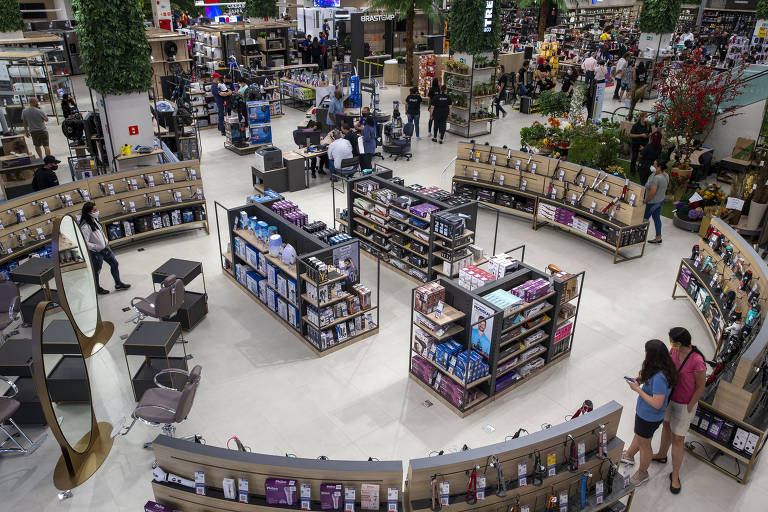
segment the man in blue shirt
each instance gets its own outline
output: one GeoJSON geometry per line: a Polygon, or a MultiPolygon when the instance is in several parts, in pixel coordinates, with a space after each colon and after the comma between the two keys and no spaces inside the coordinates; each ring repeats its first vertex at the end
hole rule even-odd
{"type": "Polygon", "coordinates": [[[338,122],[344,113],[342,101],[342,94],[341,90],[337,88],[334,92],[333,97],[329,105],[326,122],[329,131],[338,126],[338,122]]]}
{"type": "Polygon", "coordinates": [[[223,137],[225,134],[225,127],[224,123],[225,109],[225,99],[231,95],[231,91],[226,90],[226,86],[221,81],[221,77],[217,72],[212,75],[213,82],[211,86],[211,93],[212,93],[216,103],[218,114],[218,129],[223,137]]]}

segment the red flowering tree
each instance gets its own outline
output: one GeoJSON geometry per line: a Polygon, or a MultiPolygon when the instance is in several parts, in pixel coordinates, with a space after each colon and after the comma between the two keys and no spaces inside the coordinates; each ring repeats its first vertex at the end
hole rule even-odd
{"type": "Polygon", "coordinates": [[[668,67],[662,69],[658,83],[659,99],[653,108],[656,119],[662,123],[666,136],[675,140],[677,148],[676,156],[682,168],[687,168],[697,141],[703,144],[711,132],[717,122],[726,123],[729,118],[740,115],[737,100],[746,85],[745,74],[746,65],[727,71],[720,71],[694,62],[676,68],[668,67]]]}

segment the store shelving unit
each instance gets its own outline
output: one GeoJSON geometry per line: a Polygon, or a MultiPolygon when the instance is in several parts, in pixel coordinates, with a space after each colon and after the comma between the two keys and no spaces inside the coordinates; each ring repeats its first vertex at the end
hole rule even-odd
{"type": "Polygon", "coordinates": [[[61,89],[74,94],[65,61],[62,55],[63,50],[54,48],[34,50],[28,49],[15,49],[1,48],[0,53],[0,65],[7,69],[8,75],[7,81],[0,81],[0,99],[17,108],[22,109],[28,104],[29,98],[36,97],[40,102],[47,114],[56,118],[57,123],[61,122],[61,115],[57,91],[61,89]]]}
{"type": "Polygon", "coordinates": [[[757,19],[755,10],[718,9],[710,8],[704,8],[699,29],[700,34],[705,35],[720,35],[724,34],[733,35],[739,35],[751,37],[753,33],[757,19]]]}
{"type": "Polygon", "coordinates": [[[616,21],[620,22],[623,26],[633,26],[636,24],[640,9],[640,5],[632,5],[630,6],[597,7],[587,6],[568,10],[568,18],[575,18],[574,22],[569,24],[570,28],[582,28],[586,25],[590,24],[596,28],[601,27],[606,24],[611,24],[616,21]]]}
{"type": "Polygon", "coordinates": [[[150,60],[153,72],[153,79],[152,86],[157,100],[165,97],[162,86],[163,77],[182,73],[190,74],[192,62],[187,49],[187,42],[188,36],[166,30],[146,27],[147,37],[150,47],[150,60]],[[166,47],[169,43],[175,45],[177,50],[175,54],[169,54],[166,47]]]}
{"type": "Polygon", "coordinates": [[[691,31],[695,30],[699,10],[699,6],[695,5],[682,5],[676,29],[676,32],[680,33],[690,29],[691,31]]]}
{"type": "MultiPolygon", "coordinates": [[[[468,215],[466,230],[462,236],[467,240],[452,251],[462,249],[474,241],[474,232],[478,207],[474,202],[458,201],[443,190],[445,198],[440,200],[433,192],[422,193],[413,188],[400,185],[390,180],[391,170],[350,180],[347,189],[347,209],[349,213],[349,234],[361,240],[361,248],[374,257],[380,257],[385,266],[418,283],[426,282],[434,276],[439,275],[454,277],[458,275],[458,266],[454,265],[450,275],[443,267],[443,261],[459,262],[441,254],[448,239],[434,232],[434,217],[424,218],[410,211],[380,200],[366,190],[366,182],[378,187],[377,191],[389,190],[396,195],[411,198],[411,206],[428,203],[443,211],[468,215]]],[[[485,260],[476,259],[471,262],[479,264],[485,260]]]]}
{"type": "Polygon", "coordinates": [[[768,429],[768,395],[761,376],[768,364],[768,329],[765,324],[766,312],[763,308],[746,328],[750,308],[749,297],[755,290],[763,298],[768,291],[768,267],[749,243],[724,221],[716,217],[699,233],[707,236],[698,243],[700,257],[693,260],[683,257],[673,288],[673,298],[686,297],[691,301],[713,339],[718,370],[713,372],[715,380],[706,387],[689,430],[693,442],[686,443],[686,449],[692,455],[741,483],[745,483],[765,442],[768,429]],[[736,296],[730,308],[724,301],[723,289],[736,291],[736,296]],[[744,290],[739,290],[743,277],[748,270],[753,277],[744,290]],[[731,317],[734,311],[742,312],[735,320],[731,317]],[[679,286],[686,293],[674,295],[679,286]],[[737,260],[738,266],[726,263],[737,260]],[[713,280],[715,271],[720,277],[713,280]]]}
{"type": "Polygon", "coordinates": [[[371,293],[367,304],[360,300],[358,290],[361,284],[358,240],[352,239],[330,246],[327,240],[337,232],[326,232],[322,239],[293,224],[270,208],[277,198],[227,209],[217,203],[217,226],[221,243],[226,243],[228,247],[222,247],[222,268],[224,275],[237,284],[247,295],[281,323],[316,355],[321,357],[378,333],[379,318],[378,309],[378,268],[375,294],[371,293]],[[250,230],[238,228],[237,220],[243,213],[250,218],[255,217],[276,228],[283,241],[292,245],[297,253],[296,263],[289,265],[271,254],[265,243],[250,230]],[[316,274],[309,258],[315,258],[338,267],[339,258],[348,258],[356,264],[351,278],[337,270],[322,276],[316,274]],[[219,226],[219,210],[224,212],[226,226],[219,226]],[[316,319],[313,315],[313,311],[320,313],[316,319]]]}
{"type": "Polygon", "coordinates": [[[461,73],[447,69],[443,71],[442,81],[447,87],[449,93],[453,98],[452,112],[448,130],[452,133],[465,137],[472,137],[491,133],[495,116],[493,112],[493,99],[495,95],[495,87],[496,67],[474,67],[473,62],[473,57],[466,59],[469,67],[469,73],[461,73]],[[478,91],[489,81],[493,83],[492,90],[488,91],[478,91]]]}
{"type": "Polygon", "coordinates": [[[412,315],[410,339],[410,377],[458,415],[463,417],[505,395],[534,376],[569,357],[578,316],[584,272],[552,279],[552,290],[543,296],[506,311],[495,306],[483,297],[498,290],[508,290],[533,279],[550,279],[550,275],[520,261],[518,269],[481,287],[470,291],[458,285],[456,281],[440,278],[435,282],[445,288],[445,299],[441,314],[426,313],[415,308],[417,288],[412,291],[412,315]],[[488,373],[469,382],[456,374],[458,351],[449,349],[452,343],[458,343],[462,349],[482,359],[482,364],[487,365],[488,373]],[[486,354],[481,344],[475,344],[475,332],[490,333],[486,354]],[[537,359],[541,359],[533,367],[525,368],[537,359]],[[479,331],[477,326],[482,322],[484,327],[479,331]]]}
{"type": "Polygon", "coordinates": [[[624,195],[625,180],[600,171],[547,157],[497,147],[459,142],[453,185],[455,194],[532,221],[533,230],[548,224],[582,237],[613,252],[614,264],[643,256],[649,223],[643,220],[644,186],[630,182],[624,195]],[[641,253],[630,256],[626,255],[627,250],[639,248],[641,253]]]}

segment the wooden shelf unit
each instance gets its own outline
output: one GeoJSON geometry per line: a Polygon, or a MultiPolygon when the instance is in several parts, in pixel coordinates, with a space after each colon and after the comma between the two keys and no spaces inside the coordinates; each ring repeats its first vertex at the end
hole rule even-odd
{"type": "Polygon", "coordinates": [[[611,251],[615,263],[643,257],[649,224],[643,220],[644,208],[643,203],[644,187],[629,181],[624,200],[620,200],[625,186],[625,180],[594,169],[551,158],[498,147],[459,142],[453,180],[453,192],[468,199],[478,200],[488,207],[530,220],[534,230],[547,225],[572,233],[611,251]],[[548,214],[553,209],[566,211],[592,226],[605,236],[604,240],[586,231],[554,220],[548,214]],[[619,201],[605,213],[601,213],[616,197],[619,201]],[[626,250],[641,248],[639,254],[627,255],[626,250]],[[523,207],[511,207],[512,203],[523,207]],[[579,186],[583,177],[583,186],[579,186]]]}
{"type": "Polygon", "coordinates": [[[416,288],[412,292],[412,323],[410,335],[409,375],[458,416],[463,417],[499,398],[515,387],[569,356],[575,331],[579,303],[575,304],[568,320],[573,323],[568,334],[559,339],[555,335],[565,322],[558,322],[561,318],[565,318],[563,304],[580,299],[584,276],[584,271],[564,279],[553,278],[553,291],[538,299],[522,305],[509,314],[482,298],[497,289],[509,290],[529,280],[539,278],[549,279],[549,275],[521,262],[517,270],[480,288],[470,291],[460,287],[456,281],[440,278],[435,281],[445,288],[445,301],[441,318],[414,309],[416,288]],[[489,374],[466,383],[456,375],[453,369],[457,363],[451,360],[445,361],[447,367],[436,361],[438,347],[450,339],[462,345],[463,350],[477,353],[488,366],[489,374]],[[544,360],[544,365],[509,381],[502,387],[497,386],[498,378],[510,373],[538,357],[544,360]],[[489,339],[489,354],[477,349],[471,340],[476,326],[481,315],[485,320],[485,334],[489,339]],[[456,397],[456,388],[451,391],[440,382],[446,377],[462,388],[463,394],[458,404],[442,394],[441,389],[456,397]],[[428,383],[420,372],[414,370],[414,361],[417,357],[427,362],[434,368],[428,383]],[[547,305],[512,326],[506,326],[518,315],[543,303],[547,305]],[[524,346],[521,341],[538,330],[543,330],[543,337],[524,346]],[[504,335],[532,320],[535,325],[512,336],[504,335]],[[522,360],[521,355],[532,349],[542,350],[522,360]],[[425,319],[436,324],[434,328],[425,324],[425,319]],[[504,364],[514,358],[519,358],[511,364],[504,364]],[[419,336],[414,326],[422,331],[419,336]]]}

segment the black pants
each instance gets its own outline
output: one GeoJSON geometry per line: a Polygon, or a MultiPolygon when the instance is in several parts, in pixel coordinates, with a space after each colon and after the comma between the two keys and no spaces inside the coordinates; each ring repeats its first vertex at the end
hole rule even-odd
{"type": "Polygon", "coordinates": [[[373,154],[371,153],[362,153],[364,154],[360,154],[360,169],[373,169],[372,164],[373,154]]]}
{"type": "MultiPolygon", "coordinates": [[[[327,153],[319,156],[320,161],[319,162],[319,170],[322,171],[328,167],[328,160],[327,153]]],[[[313,175],[318,169],[318,165],[317,161],[318,157],[312,157],[310,160],[310,168],[313,175]]]]}
{"type": "Polygon", "coordinates": [[[503,93],[503,90],[494,100],[495,105],[496,109],[496,114],[498,118],[500,112],[502,112],[506,115],[506,111],[503,108],[500,103],[501,101],[501,97],[503,93]]]}
{"type": "Polygon", "coordinates": [[[99,252],[89,251],[94,269],[95,278],[97,289],[101,287],[99,283],[99,274],[105,261],[110,267],[111,273],[116,285],[121,283],[119,272],[118,263],[111,249],[108,247],[99,252]]]}
{"type": "Polygon", "coordinates": [[[631,154],[630,175],[634,175],[636,171],[638,156],[640,151],[640,147],[632,144],[631,154]]]}
{"type": "Polygon", "coordinates": [[[431,134],[433,130],[433,125],[434,121],[432,117],[431,116],[428,122],[428,134],[431,134]]]}
{"type": "Polygon", "coordinates": [[[616,78],[615,81],[615,85],[613,99],[619,99],[619,93],[621,89],[622,78],[616,78]]]}
{"type": "Polygon", "coordinates": [[[437,138],[439,132],[440,140],[443,140],[445,134],[447,122],[447,116],[435,116],[433,125],[434,129],[433,134],[434,132],[433,138],[437,138]]]}

